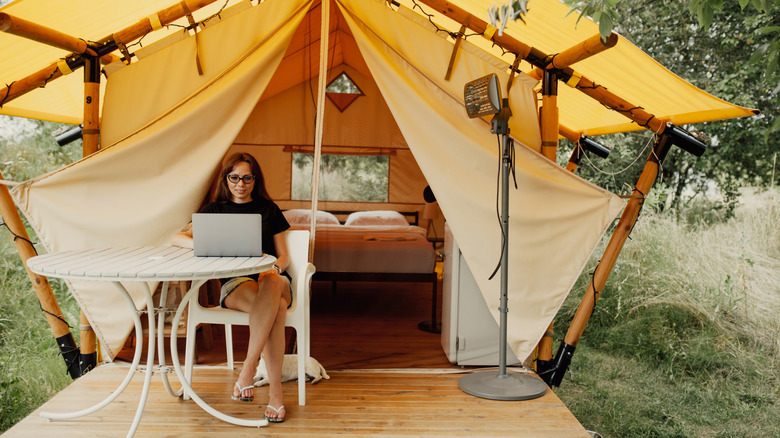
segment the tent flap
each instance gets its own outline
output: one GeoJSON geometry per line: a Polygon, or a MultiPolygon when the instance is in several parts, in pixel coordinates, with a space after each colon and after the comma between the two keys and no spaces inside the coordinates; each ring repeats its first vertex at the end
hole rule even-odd
{"type": "MultiPolygon", "coordinates": [[[[107,137],[122,140],[66,168],[30,182],[14,190],[15,201],[28,218],[48,250],[57,251],[91,247],[157,245],[166,244],[172,235],[188,223],[190,214],[198,209],[212,181],[214,172],[270,80],[309,4],[308,0],[263,3],[211,28],[199,36],[205,72],[214,72],[211,78],[193,78],[193,58],[174,63],[188,48],[178,49],[187,40],[171,46],[115,74],[120,85],[107,87],[105,119],[134,120],[128,127],[108,124],[107,137]],[[167,68],[164,84],[156,88],[173,88],[164,105],[172,107],[162,111],[156,104],[157,95],[145,93],[150,82],[161,81],[158,72],[147,68],[146,62],[167,68]],[[244,40],[244,49],[232,51],[240,60],[219,57],[221,46],[244,40]],[[136,105],[147,109],[143,115],[136,115],[136,105]]],[[[118,296],[109,283],[73,282],[72,291],[91,323],[108,356],[112,358],[119,352],[132,325],[131,316],[114,313],[118,296]]],[[[141,285],[128,288],[139,308],[143,306],[141,285]]]]}
{"type": "MultiPolygon", "coordinates": [[[[457,63],[451,85],[443,86],[426,75],[420,65],[430,66],[432,71],[443,71],[449,61],[447,55],[436,58],[431,54],[441,52],[433,41],[425,45],[417,44],[427,31],[416,26],[402,16],[390,12],[379,3],[351,0],[338,0],[364,57],[418,163],[431,187],[491,312],[498,321],[499,277],[488,279],[500,256],[501,232],[496,219],[496,168],[500,160],[495,138],[484,121],[468,119],[463,104],[440,104],[452,100],[448,87],[461,90],[466,81],[493,71],[493,67],[464,54],[457,63]]],[[[516,165],[518,190],[510,191],[509,274],[508,296],[511,308],[508,324],[508,342],[519,358],[528,357],[553,318],[603,233],[624,204],[616,196],[589,183],[566,171],[530,149],[517,145],[516,165]]],[[[510,98],[516,121],[536,112],[535,100],[521,97],[533,94],[529,84],[521,82],[513,87],[510,98]]],[[[538,124],[535,132],[520,132],[524,137],[538,139],[538,124]]]]}

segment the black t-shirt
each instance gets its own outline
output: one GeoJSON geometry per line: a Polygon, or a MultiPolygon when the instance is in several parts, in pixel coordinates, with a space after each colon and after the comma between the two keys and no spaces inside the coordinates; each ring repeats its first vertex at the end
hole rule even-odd
{"type": "Polygon", "coordinates": [[[262,240],[263,252],[270,255],[277,256],[273,236],[290,228],[290,226],[279,207],[272,200],[260,199],[254,199],[247,203],[238,204],[231,201],[221,202],[213,202],[203,207],[199,213],[234,213],[245,214],[249,213],[260,214],[262,218],[262,240]]]}

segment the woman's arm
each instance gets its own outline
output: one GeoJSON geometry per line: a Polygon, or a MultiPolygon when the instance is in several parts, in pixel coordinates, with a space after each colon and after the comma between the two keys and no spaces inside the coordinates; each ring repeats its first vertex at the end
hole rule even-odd
{"type": "Polygon", "coordinates": [[[172,238],[170,242],[171,245],[176,246],[187,248],[193,248],[192,227],[192,221],[186,227],[179,232],[175,234],[172,238]]]}
{"type": "Polygon", "coordinates": [[[289,254],[284,232],[280,232],[273,236],[275,246],[277,254],[277,260],[275,264],[283,271],[285,271],[289,265],[290,261],[289,254]]]}

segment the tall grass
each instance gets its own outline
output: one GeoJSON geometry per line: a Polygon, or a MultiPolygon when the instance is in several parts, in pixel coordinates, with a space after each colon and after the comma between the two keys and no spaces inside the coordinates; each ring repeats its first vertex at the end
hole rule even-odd
{"type": "MultiPolygon", "coordinates": [[[[8,429],[58,392],[71,382],[53,335],[7,228],[0,227],[0,325],[0,433],[8,429]]],[[[65,165],[79,157],[80,151],[78,144],[59,148],[49,133],[59,125],[46,122],[24,122],[28,129],[18,129],[6,116],[1,116],[4,130],[0,136],[0,167],[4,179],[12,181],[22,181],[65,165]]],[[[78,338],[79,309],[76,303],[59,280],[51,279],[52,288],[63,312],[63,317],[73,327],[72,332],[78,338]]],[[[35,243],[35,234],[28,228],[31,239],[35,243]]]]}
{"type": "MultiPolygon", "coordinates": [[[[711,225],[683,222],[675,218],[645,211],[624,248],[580,342],[567,378],[556,392],[583,424],[607,437],[780,437],[780,193],[771,191],[750,199],[729,222],[711,225]]],[[[558,316],[556,333],[564,333],[591,277],[585,272],[558,316]]],[[[598,260],[585,270],[592,272],[598,260]]]]}

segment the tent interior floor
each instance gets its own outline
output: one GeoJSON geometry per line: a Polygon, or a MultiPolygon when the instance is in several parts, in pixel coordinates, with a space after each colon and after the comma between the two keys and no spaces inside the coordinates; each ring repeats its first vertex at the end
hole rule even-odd
{"type": "MultiPolygon", "coordinates": [[[[552,391],[537,399],[515,402],[489,400],[471,396],[458,389],[458,381],[465,370],[449,363],[442,349],[439,335],[418,330],[417,323],[431,318],[431,299],[429,286],[425,284],[389,283],[339,283],[337,293],[333,293],[329,283],[315,282],[312,295],[311,314],[312,354],[330,374],[330,380],[306,386],[306,406],[298,406],[297,382],[286,382],[284,386],[288,420],[281,424],[271,424],[260,432],[264,436],[301,436],[324,437],[349,435],[379,437],[425,436],[566,437],[589,438],[589,434],[552,391]]],[[[47,421],[39,416],[40,411],[65,412],[85,408],[99,402],[117,387],[126,374],[128,365],[124,360],[101,366],[81,377],[7,432],[3,436],[82,436],[87,431],[102,436],[125,436],[138,403],[143,378],[136,374],[129,386],[116,400],[96,413],[71,420],[47,421]]],[[[259,432],[215,420],[193,402],[171,397],[165,390],[158,376],[154,376],[137,436],[233,436],[259,432]]],[[[220,327],[213,330],[214,348],[205,350],[199,334],[199,366],[194,370],[193,387],[212,407],[234,417],[255,419],[262,414],[267,398],[267,386],[256,388],[254,401],[250,403],[233,402],[228,395],[238,374],[240,362],[232,372],[225,369],[225,350],[220,327]]],[[[242,361],[246,345],[245,328],[234,327],[236,361],[242,361]]],[[[180,386],[173,375],[170,379],[174,390],[180,386]]],[[[183,361],[183,342],[179,342],[179,354],[183,361]]],[[[125,348],[121,356],[132,354],[132,348],[125,348]]]]}

